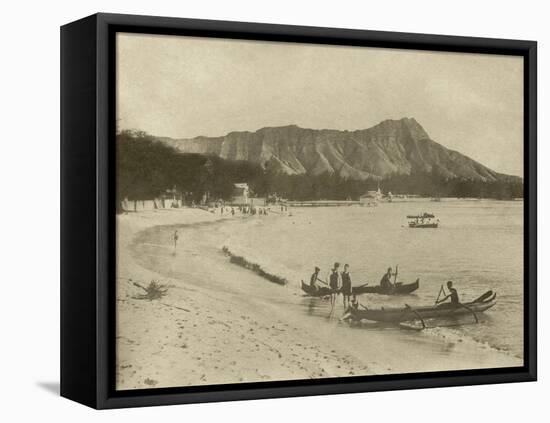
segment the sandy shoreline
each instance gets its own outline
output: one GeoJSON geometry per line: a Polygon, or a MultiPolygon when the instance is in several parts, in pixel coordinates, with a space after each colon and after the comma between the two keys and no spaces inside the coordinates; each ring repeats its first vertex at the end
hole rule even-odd
{"type": "Polygon", "coordinates": [[[117,389],[126,389],[316,378],[451,369],[458,361],[463,368],[521,365],[505,355],[494,358],[494,352],[470,353],[469,348],[455,339],[433,340],[426,335],[412,345],[405,334],[396,336],[379,330],[358,332],[341,328],[337,318],[326,320],[325,304],[307,303],[311,310],[310,316],[305,315],[306,304],[294,287],[282,287],[267,281],[251,271],[230,264],[219,243],[224,228],[251,229],[254,219],[281,219],[277,216],[242,218],[216,215],[197,209],[178,209],[145,212],[118,216],[119,264],[117,290],[117,389]],[[146,284],[153,279],[169,286],[167,295],[161,299],[152,301],[136,299],[143,291],[132,283],[146,284]],[[172,254],[168,225],[180,226],[181,241],[176,254],[172,254]],[[403,360],[403,349],[407,348],[407,360],[403,360]],[[216,223],[223,219],[232,222],[216,223]]]}
{"type": "MultiPolygon", "coordinates": [[[[117,389],[124,389],[211,384],[290,379],[303,379],[332,376],[337,374],[371,374],[372,370],[360,363],[352,363],[353,359],[328,346],[323,346],[320,339],[312,339],[307,332],[267,312],[239,307],[237,297],[203,288],[201,279],[195,279],[196,268],[191,263],[190,278],[184,281],[168,278],[139,266],[130,254],[128,246],[138,232],[155,225],[192,224],[217,221],[221,217],[197,210],[176,210],[133,214],[118,217],[119,242],[119,256],[117,352],[117,389]],[[170,286],[168,295],[160,300],[147,301],[132,298],[144,292],[127,279],[142,282],[155,278],[170,286]]],[[[186,250],[177,254],[189,260],[193,252],[186,250]]],[[[250,272],[232,265],[237,272],[250,273],[249,277],[260,278],[250,272]]]]}

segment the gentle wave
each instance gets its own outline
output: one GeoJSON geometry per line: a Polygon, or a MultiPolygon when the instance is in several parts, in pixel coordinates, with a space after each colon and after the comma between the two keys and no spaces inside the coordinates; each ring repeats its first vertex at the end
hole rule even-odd
{"type": "Polygon", "coordinates": [[[482,349],[489,349],[499,353],[502,353],[512,357],[521,359],[521,356],[512,352],[507,349],[497,345],[491,344],[488,342],[469,335],[466,335],[462,332],[456,329],[443,326],[438,327],[428,328],[422,331],[431,336],[444,340],[450,343],[459,343],[468,344],[474,347],[482,349]]]}

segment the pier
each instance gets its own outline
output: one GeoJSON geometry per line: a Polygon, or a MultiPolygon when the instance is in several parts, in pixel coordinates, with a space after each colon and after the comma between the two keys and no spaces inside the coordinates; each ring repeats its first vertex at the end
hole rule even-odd
{"type": "Polygon", "coordinates": [[[287,201],[286,204],[291,207],[328,207],[333,206],[331,207],[342,206],[348,206],[359,205],[361,201],[341,200],[343,201],[333,200],[321,200],[317,201],[287,201]]]}

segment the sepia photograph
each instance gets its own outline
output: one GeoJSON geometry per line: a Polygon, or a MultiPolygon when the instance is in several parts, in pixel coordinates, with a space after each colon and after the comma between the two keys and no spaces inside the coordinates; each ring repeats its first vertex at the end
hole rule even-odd
{"type": "Polygon", "coordinates": [[[524,58],[519,56],[117,32],[116,37],[116,390],[129,390],[518,367],[524,366],[524,139],[524,58]]]}

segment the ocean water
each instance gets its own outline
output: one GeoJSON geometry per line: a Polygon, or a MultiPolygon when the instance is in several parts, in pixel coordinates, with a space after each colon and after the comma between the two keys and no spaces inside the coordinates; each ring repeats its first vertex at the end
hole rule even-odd
{"type": "MultiPolygon", "coordinates": [[[[224,225],[216,232],[216,242],[260,265],[266,270],[284,277],[289,281],[288,289],[298,295],[300,280],[308,281],[315,265],[321,268],[320,278],[327,280],[329,271],[334,262],[349,263],[354,286],[367,283],[376,285],[387,268],[399,266],[398,281],[408,283],[420,278],[420,288],[412,295],[396,297],[367,294],[359,297],[361,303],[371,307],[433,304],[443,283],[452,279],[462,302],[475,299],[488,290],[496,291],[498,301],[495,307],[480,315],[480,324],[474,324],[474,316],[461,316],[460,321],[444,322],[428,322],[428,324],[451,325],[425,331],[430,336],[475,344],[484,349],[490,348],[523,359],[523,201],[512,202],[481,200],[464,201],[443,199],[440,203],[426,201],[383,203],[376,207],[361,207],[291,208],[291,215],[273,215],[267,218],[257,217],[224,225]],[[412,229],[407,226],[406,214],[434,213],[441,222],[438,229],[412,229]]],[[[328,303],[322,300],[299,297],[298,307],[306,315],[325,316],[331,311],[328,303]]],[[[341,314],[343,310],[340,297],[334,314],[341,314]]],[[[420,335],[425,343],[426,333],[420,335]]]]}
{"type": "Polygon", "coordinates": [[[357,363],[363,363],[375,374],[519,366],[523,363],[523,253],[522,202],[474,201],[444,200],[440,202],[419,201],[403,203],[384,203],[377,207],[292,208],[289,215],[272,212],[269,216],[237,216],[233,219],[197,224],[152,227],[137,234],[130,247],[131,253],[138,264],[170,279],[175,286],[180,283],[202,290],[214,299],[221,297],[234,304],[236,314],[241,310],[304,329],[311,335],[307,341],[352,356],[357,363]],[[323,280],[335,261],[349,264],[354,285],[377,284],[388,266],[399,266],[398,281],[408,283],[420,278],[420,288],[412,295],[393,297],[371,294],[360,295],[359,302],[370,307],[382,307],[433,304],[442,285],[449,279],[453,280],[462,301],[473,300],[488,290],[496,291],[498,301],[495,307],[479,315],[480,324],[475,324],[474,316],[462,316],[458,320],[426,322],[433,328],[422,331],[408,331],[393,325],[365,322],[357,326],[339,320],[344,312],[341,295],[333,309],[327,300],[305,296],[300,287],[300,280],[308,280],[315,266],[320,266],[323,280]],[[287,279],[288,285],[281,286],[258,276],[251,271],[230,263],[229,257],[222,251],[223,247],[261,266],[263,270],[287,279]],[[438,229],[409,229],[405,215],[433,212],[442,224],[438,229]],[[179,230],[180,240],[176,254],[173,248],[172,236],[175,229],[179,230]]]}

